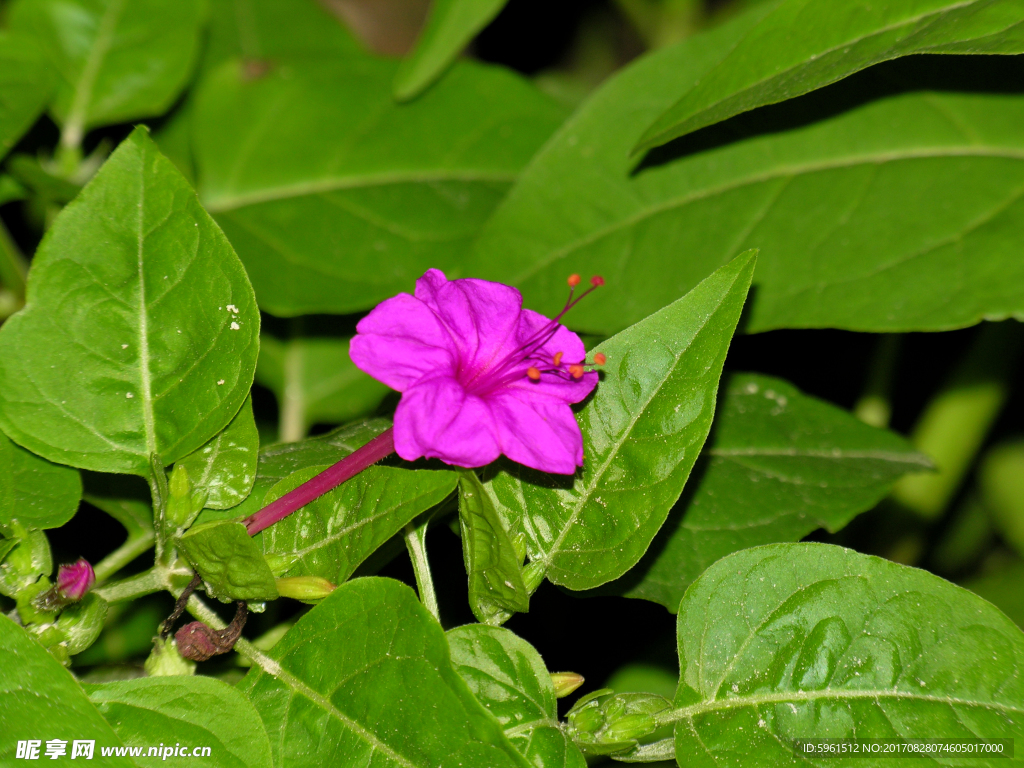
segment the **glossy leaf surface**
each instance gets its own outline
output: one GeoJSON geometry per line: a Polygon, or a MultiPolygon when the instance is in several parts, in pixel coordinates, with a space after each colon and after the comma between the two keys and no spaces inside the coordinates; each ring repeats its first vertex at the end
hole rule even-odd
{"type": "Polygon", "coordinates": [[[259,711],[270,737],[275,764],[357,765],[370,764],[384,768],[454,768],[458,766],[487,766],[491,768],[525,768],[529,765],[508,742],[496,720],[478,703],[453,667],[443,631],[407,586],[390,580],[367,577],[344,584],[308,613],[269,651],[272,673],[255,666],[240,686],[259,711]]]}
{"type": "Polygon", "coordinates": [[[201,196],[240,253],[264,309],[283,316],[320,312],[343,313],[366,309],[387,297],[406,289],[429,267],[455,270],[469,243],[526,162],[560,122],[563,110],[514,74],[469,63],[457,65],[442,83],[411,105],[395,105],[389,90],[396,64],[367,57],[333,57],[284,61],[257,78],[247,77],[240,63],[227,63],[206,78],[195,103],[193,133],[201,196]]]}
{"type": "MultiPolygon", "coordinates": [[[[66,669],[23,629],[5,615],[0,617],[0,721],[4,726],[4,738],[0,746],[0,760],[5,764],[17,764],[16,753],[18,741],[44,738],[39,725],[46,722],[45,738],[66,740],[69,747],[75,739],[91,739],[104,746],[122,746],[119,738],[89,700],[79,684],[66,669]]],[[[91,765],[129,768],[136,764],[126,757],[103,757],[97,747],[91,765]]]]}
{"type": "MultiPolygon", "coordinates": [[[[717,562],[687,592],[678,611],[678,634],[681,680],[674,704],[681,709],[676,727],[676,756],[680,766],[747,766],[753,753],[763,765],[785,766],[806,764],[807,757],[795,754],[790,744],[797,738],[919,738],[924,734],[942,734],[942,738],[1021,738],[1024,728],[1024,681],[1016,671],[1024,664],[1024,634],[991,604],[931,574],[834,546],[819,544],[781,544],[746,550],[717,562]]],[[[832,765],[835,760],[811,758],[811,765],[832,765]]]]}
{"type": "Polygon", "coordinates": [[[464,560],[469,581],[469,601],[475,617],[484,624],[501,625],[515,613],[529,611],[529,595],[522,576],[522,562],[491,500],[475,472],[467,471],[459,474],[459,518],[464,560]]]}
{"type": "Polygon", "coordinates": [[[681,89],[682,97],[654,121],[637,143],[637,150],[647,149],[749,110],[804,94],[880,62],[912,54],[937,53],[1014,54],[1024,52],[1024,4],[1017,0],[899,0],[885,3],[851,2],[838,5],[831,0],[786,0],[754,9],[757,22],[694,86],[681,89]]]}
{"type": "Polygon", "coordinates": [[[673,511],[643,561],[608,591],[658,602],[674,613],[687,586],[715,560],[744,548],[799,539],[819,527],[835,533],[856,515],[874,506],[904,473],[928,471],[931,462],[897,434],[865,425],[849,413],[803,393],[784,380],[753,374],[736,374],[726,384],[713,431],[694,476],[694,487],[673,511]]]}
{"type": "Polygon", "coordinates": [[[29,34],[38,41],[50,62],[61,76],[51,110],[64,127],[80,134],[86,129],[160,114],[169,108],[189,77],[197,52],[204,5],[198,0],[179,0],[169,3],[158,0],[18,0],[9,11],[11,28],[29,34]]]}
{"type": "Polygon", "coordinates": [[[228,425],[205,445],[178,462],[188,473],[192,489],[207,493],[205,505],[213,509],[227,509],[237,505],[247,497],[255,480],[259,443],[259,437],[253,415],[251,397],[249,397],[228,425]]]}
{"type": "Polygon", "coordinates": [[[85,686],[89,697],[126,745],[147,748],[136,762],[143,767],[184,765],[197,760],[219,768],[272,768],[270,744],[258,714],[250,703],[235,687],[216,679],[198,676],[171,676],[146,678],[85,686]],[[163,744],[171,749],[182,744],[188,751],[187,756],[146,756],[148,747],[163,744]],[[204,756],[191,754],[196,746],[209,747],[210,752],[204,756]]]}
{"type": "Polygon", "coordinates": [[[615,289],[589,299],[573,311],[576,328],[612,334],[672,301],[736,253],[755,246],[762,253],[745,332],[791,327],[830,327],[874,331],[943,330],[1024,313],[1024,265],[1015,250],[1024,221],[1020,190],[1024,182],[1024,98],[1000,85],[1020,78],[1018,62],[1000,57],[911,58],[870,70],[822,92],[717,127],[658,152],[639,167],[627,155],[642,122],[672,96],[666,73],[695,84],[752,24],[748,15],[721,28],[643,58],[613,77],[576,112],[537,156],[482,233],[466,273],[516,284],[531,307],[559,306],[567,272],[601,272],[615,289]],[[976,93],[932,92],[961,86],[976,93]]]}
{"type": "Polygon", "coordinates": [[[185,181],[140,127],[118,148],[76,200],[63,210],[38,249],[29,278],[26,308],[4,323],[0,336],[0,424],[18,442],[50,460],[103,472],[148,474],[153,453],[165,464],[194,452],[228,423],[248,395],[258,349],[259,315],[245,272],[224,236],[201,206],[185,181]]]}
{"type": "Polygon", "coordinates": [[[0,29],[0,160],[42,112],[49,100],[55,80],[55,74],[31,37],[22,35],[14,35],[0,29]]]}
{"type": "Polygon", "coordinates": [[[556,479],[510,466],[489,484],[512,532],[526,534],[530,560],[543,563],[550,581],[575,590],[594,588],[623,574],[641,558],[680,494],[710,429],[722,366],[748,290],[756,261],[752,252],[719,269],[678,301],[595,348],[609,360],[596,391],[578,416],[584,439],[585,466],[574,478],[556,479]]]}
{"type": "Polygon", "coordinates": [[[432,4],[428,18],[413,50],[399,68],[394,81],[394,96],[400,100],[410,99],[416,96],[442,75],[477,33],[482,29],[501,11],[508,0],[439,0],[432,4]]]}
{"type": "Polygon", "coordinates": [[[556,698],[550,675],[542,659],[533,646],[509,630],[476,624],[459,627],[446,633],[454,666],[476,698],[500,723],[514,746],[537,768],[583,768],[586,764],[582,754],[559,728],[556,698]]]}
{"type": "Polygon", "coordinates": [[[60,527],[70,520],[77,510],[82,494],[82,484],[80,475],[76,470],[54,464],[33,454],[10,441],[4,434],[0,432],[0,531],[7,530],[9,535],[11,521],[16,520],[26,528],[47,529],[60,527]]]}
{"type": "Polygon", "coordinates": [[[248,534],[242,522],[216,521],[197,525],[189,529],[178,542],[185,556],[202,578],[207,590],[211,595],[223,600],[272,600],[278,597],[274,576],[261,553],[258,545],[248,534]]]}

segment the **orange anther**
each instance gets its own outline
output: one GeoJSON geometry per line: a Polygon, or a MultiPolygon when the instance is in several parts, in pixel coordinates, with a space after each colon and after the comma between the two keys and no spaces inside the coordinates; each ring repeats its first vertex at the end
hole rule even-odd
{"type": "Polygon", "coordinates": [[[599,275],[593,275],[590,280],[591,285],[595,287],[603,286],[605,281],[603,277],[599,275]]]}
{"type": "Polygon", "coordinates": [[[575,379],[579,379],[583,376],[584,372],[584,366],[581,364],[573,364],[569,366],[569,372],[571,376],[575,379]]]}
{"type": "Polygon", "coordinates": [[[607,359],[605,354],[599,352],[594,355],[595,364],[599,365],[603,365],[606,363],[607,359]]]}
{"type": "Polygon", "coordinates": [[[527,375],[531,380],[535,381],[539,381],[541,377],[541,373],[539,369],[531,366],[527,371],[527,375]]]}
{"type": "Polygon", "coordinates": [[[568,281],[568,285],[572,288],[576,287],[581,281],[581,275],[574,273],[569,276],[568,281]]]}
{"type": "Polygon", "coordinates": [[[564,352],[560,351],[554,355],[553,360],[553,366],[559,366],[563,357],[564,352]]]}

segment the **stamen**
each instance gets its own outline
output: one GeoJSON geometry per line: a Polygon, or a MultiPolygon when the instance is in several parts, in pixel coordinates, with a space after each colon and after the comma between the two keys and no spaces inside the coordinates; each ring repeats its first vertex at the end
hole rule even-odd
{"type": "Polygon", "coordinates": [[[570,288],[574,288],[580,284],[581,280],[581,276],[575,273],[570,275],[567,282],[570,288]]]}
{"type": "Polygon", "coordinates": [[[594,360],[595,364],[601,366],[605,364],[607,360],[606,354],[598,352],[594,356],[594,360]]]}
{"type": "Polygon", "coordinates": [[[560,351],[554,355],[553,360],[553,365],[557,368],[560,364],[564,354],[564,352],[560,351]]]}
{"type": "Polygon", "coordinates": [[[541,373],[540,370],[532,366],[527,369],[527,375],[531,380],[535,381],[539,381],[541,377],[541,373]]]}
{"type": "Polygon", "coordinates": [[[583,375],[585,371],[583,364],[571,364],[569,368],[570,375],[575,379],[580,379],[583,375]]]}

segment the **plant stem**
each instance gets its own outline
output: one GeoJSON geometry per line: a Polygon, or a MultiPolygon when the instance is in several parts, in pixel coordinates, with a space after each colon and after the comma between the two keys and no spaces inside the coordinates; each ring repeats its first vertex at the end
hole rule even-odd
{"type": "Polygon", "coordinates": [[[414,570],[417,588],[422,603],[440,624],[440,615],[425,545],[425,540],[429,519],[417,527],[410,523],[405,526],[404,533],[406,544],[414,570]]]}
{"type": "Polygon", "coordinates": [[[14,241],[6,227],[0,219],[0,281],[23,305],[25,298],[26,279],[28,270],[27,261],[14,241]]]}
{"type": "Polygon", "coordinates": [[[161,460],[154,453],[150,458],[150,472],[147,480],[151,491],[154,524],[156,557],[156,564],[168,568],[173,557],[173,548],[169,546],[172,532],[169,528],[166,515],[166,510],[169,493],[168,481],[161,460]]]}
{"type": "Polygon", "coordinates": [[[95,589],[95,593],[104,599],[109,603],[113,603],[138,598],[162,590],[167,586],[164,576],[164,571],[157,566],[138,575],[95,589]]]}
{"type": "Polygon", "coordinates": [[[307,430],[305,400],[303,383],[304,349],[301,343],[303,328],[302,318],[298,318],[292,321],[290,339],[286,342],[282,373],[282,394],[280,406],[279,438],[281,442],[295,442],[304,438],[307,430]]]}
{"type": "Polygon", "coordinates": [[[928,404],[913,431],[912,440],[917,448],[930,456],[938,469],[937,473],[906,476],[896,485],[892,497],[903,506],[927,519],[935,519],[946,509],[1005,402],[1010,390],[1010,381],[1024,341],[1024,327],[1015,320],[982,326],[969,352],[954,371],[949,380],[928,404]]]}
{"type": "Polygon", "coordinates": [[[154,535],[150,530],[134,536],[129,536],[123,544],[104,558],[94,569],[97,583],[101,584],[118,571],[137,557],[154,546],[154,535]]]}
{"type": "Polygon", "coordinates": [[[394,449],[393,428],[389,428],[351,454],[316,476],[252,515],[244,521],[247,531],[251,536],[275,523],[341,484],[392,453],[394,449]]]}
{"type": "Polygon", "coordinates": [[[897,361],[903,338],[901,334],[887,334],[880,337],[871,362],[864,392],[854,407],[854,414],[863,422],[876,427],[883,428],[889,425],[891,414],[891,392],[897,361]]]}

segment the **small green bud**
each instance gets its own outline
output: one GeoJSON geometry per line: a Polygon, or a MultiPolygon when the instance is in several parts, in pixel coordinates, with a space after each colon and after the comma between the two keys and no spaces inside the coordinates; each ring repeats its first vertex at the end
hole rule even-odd
{"type": "Polygon", "coordinates": [[[167,676],[183,676],[194,675],[196,666],[195,662],[184,659],[179,653],[174,638],[162,639],[158,637],[154,639],[154,646],[152,652],[146,660],[144,666],[147,675],[152,677],[167,676]]]}
{"type": "Polygon", "coordinates": [[[522,577],[528,593],[532,595],[539,587],[545,578],[546,572],[546,568],[544,564],[538,561],[535,561],[528,564],[523,568],[522,577]]]}
{"type": "Polygon", "coordinates": [[[513,537],[511,542],[516,553],[517,559],[520,564],[524,562],[527,554],[527,540],[525,534],[519,533],[513,537]]]}
{"type": "Polygon", "coordinates": [[[586,707],[570,715],[569,720],[573,729],[580,732],[588,734],[596,734],[603,728],[606,722],[606,718],[599,706],[586,707]]]}
{"type": "Polygon", "coordinates": [[[317,602],[328,596],[335,590],[336,586],[327,580],[319,577],[286,577],[275,579],[278,593],[281,597],[288,597],[306,602],[317,602]]]}
{"type": "Polygon", "coordinates": [[[36,582],[19,591],[16,597],[16,608],[22,623],[26,625],[37,624],[49,624],[55,620],[59,604],[51,605],[40,601],[39,598],[51,590],[51,581],[45,576],[41,576],[36,582]]]}
{"type": "Polygon", "coordinates": [[[56,624],[57,628],[63,632],[66,637],[68,653],[73,656],[85,650],[94,643],[103,629],[108,607],[107,601],[94,593],[89,593],[79,602],[66,608],[61,614],[56,624]]]}
{"type": "Polygon", "coordinates": [[[16,520],[11,525],[15,538],[19,539],[17,545],[9,552],[0,565],[0,594],[14,598],[19,592],[37,581],[40,576],[51,574],[53,567],[52,557],[48,540],[43,531],[23,527],[16,520]]]}
{"type": "Polygon", "coordinates": [[[587,754],[615,754],[636,748],[639,740],[656,738],[659,727],[656,714],[673,706],[668,699],[653,694],[637,693],[611,694],[607,689],[583,698],[568,714],[568,733],[576,744],[587,754]]]}
{"type": "Polygon", "coordinates": [[[639,739],[653,732],[657,727],[657,723],[651,715],[643,714],[623,715],[610,724],[602,736],[604,741],[617,742],[639,739]]]}
{"type": "Polygon", "coordinates": [[[581,675],[572,672],[559,672],[550,674],[555,693],[556,698],[562,698],[569,695],[578,689],[586,681],[581,675]]]}
{"type": "Polygon", "coordinates": [[[207,493],[203,491],[193,492],[186,468],[181,465],[175,465],[170,477],[168,486],[169,490],[166,513],[169,524],[182,532],[192,524],[205,504],[207,493]]]}

